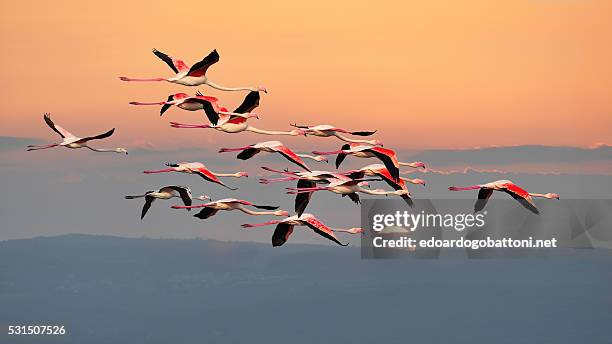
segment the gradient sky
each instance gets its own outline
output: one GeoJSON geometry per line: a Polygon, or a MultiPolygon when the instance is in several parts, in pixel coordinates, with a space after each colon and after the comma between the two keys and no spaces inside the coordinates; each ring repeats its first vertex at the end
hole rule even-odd
{"type": "MultiPolygon", "coordinates": [[[[158,101],[178,91],[193,93],[198,89],[165,83],[122,83],[117,76],[147,77],[170,76],[171,70],[150,52],[153,47],[193,64],[216,47],[222,60],[208,71],[211,80],[231,86],[265,85],[271,92],[261,100],[261,119],[252,123],[259,128],[282,130],[291,122],[310,124],[328,123],[354,130],[377,129],[387,145],[401,149],[418,148],[460,148],[476,146],[530,144],[585,146],[600,142],[612,142],[612,66],[612,23],[609,19],[612,2],[592,0],[447,1],[371,2],[343,4],[315,0],[300,4],[283,1],[183,2],[111,1],[93,5],[78,1],[32,2],[3,2],[0,6],[0,38],[5,48],[0,56],[3,101],[0,105],[0,135],[57,139],[42,121],[42,112],[53,112],[55,121],[79,135],[97,133],[117,126],[117,132],[108,145],[170,147],[192,146],[207,143],[240,144],[269,140],[252,134],[232,135],[211,132],[169,129],[168,121],[198,122],[202,114],[173,109],[160,120],[157,107],[130,107],[129,100],[158,101]]],[[[245,93],[221,93],[201,85],[200,90],[219,97],[224,104],[234,107],[245,93]]],[[[304,148],[314,145],[311,140],[292,138],[293,145],[304,148]]]]}

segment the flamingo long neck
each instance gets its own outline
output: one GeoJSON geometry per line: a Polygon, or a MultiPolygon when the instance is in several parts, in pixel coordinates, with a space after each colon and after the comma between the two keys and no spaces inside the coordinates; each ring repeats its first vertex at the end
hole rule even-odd
{"type": "Polygon", "coordinates": [[[98,148],[94,148],[87,145],[84,146],[91,150],[97,152],[106,152],[121,153],[114,149],[98,148]]]}
{"type": "Polygon", "coordinates": [[[211,128],[211,125],[206,124],[204,125],[188,124],[184,124],[176,122],[170,122],[172,128],[211,128]]]}
{"type": "Polygon", "coordinates": [[[417,179],[412,179],[408,178],[400,177],[401,180],[414,184],[423,184],[417,179]]]}
{"type": "Polygon", "coordinates": [[[318,155],[331,155],[343,153],[343,150],[337,150],[335,151],[314,151],[311,153],[318,155]]]}
{"type": "Polygon", "coordinates": [[[239,178],[242,176],[238,173],[215,173],[211,171],[215,176],[220,177],[232,177],[239,178]]]}
{"type": "Polygon", "coordinates": [[[259,216],[260,215],[274,215],[277,213],[274,211],[254,211],[241,206],[237,208],[237,209],[249,215],[259,216]]]}
{"type": "Polygon", "coordinates": [[[125,81],[144,82],[167,81],[167,79],[165,78],[134,78],[122,77],[121,80],[125,81]]]}
{"type": "Polygon", "coordinates": [[[399,162],[397,163],[401,166],[407,166],[415,168],[421,167],[425,167],[423,165],[417,162],[409,162],[411,163],[403,162],[399,162]]]}
{"type": "Polygon", "coordinates": [[[255,133],[267,135],[284,135],[295,136],[294,132],[288,131],[272,131],[259,129],[251,126],[247,126],[246,131],[250,131],[255,133]]]}
{"type": "Polygon", "coordinates": [[[334,132],[334,136],[335,136],[341,140],[346,142],[353,143],[359,143],[372,144],[372,142],[371,140],[353,139],[346,137],[336,132],[334,132]]]}
{"type": "Polygon", "coordinates": [[[207,79],[206,84],[209,86],[216,89],[224,91],[254,91],[255,89],[251,87],[228,87],[219,85],[207,79]]]}
{"type": "Polygon", "coordinates": [[[329,228],[334,232],[343,232],[347,233],[356,234],[351,230],[353,229],[339,228],[329,228]]]}
{"type": "Polygon", "coordinates": [[[381,195],[386,196],[391,194],[395,194],[395,191],[374,190],[370,190],[362,188],[359,188],[358,192],[359,192],[371,195],[381,195]]]}
{"type": "Polygon", "coordinates": [[[550,198],[549,196],[545,194],[535,193],[529,193],[530,196],[533,197],[546,198],[550,198]]]}
{"type": "Polygon", "coordinates": [[[322,160],[321,158],[323,157],[319,156],[315,156],[306,154],[295,154],[300,157],[305,158],[311,159],[316,161],[320,161],[322,160]]]}

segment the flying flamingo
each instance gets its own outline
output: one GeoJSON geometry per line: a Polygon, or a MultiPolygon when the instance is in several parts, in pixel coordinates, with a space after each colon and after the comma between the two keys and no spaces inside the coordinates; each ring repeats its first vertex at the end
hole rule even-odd
{"type": "Polygon", "coordinates": [[[162,105],[160,112],[161,117],[171,106],[175,105],[180,108],[189,111],[193,111],[204,110],[206,116],[213,125],[217,125],[221,116],[224,122],[232,121],[234,124],[240,117],[244,123],[249,118],[254,117],[258,118],[257,114],[251,113],[252,110],[258,106],[260,97],[259,92],[251,91],[245,98],[243,102],[234,112],[230,112],[224,107],[218,105],[218,99],[214,97],[205,96],[199,90],[193,98],[185,93],[179,93],[168,96],[167,101],[159,102],[130,102],[131,105],[162,105]]]}
{"type": "Polygon", "coordinates": [[[231,113],[224,107],[220,106],[215,102],[206,102],[202,103],[203,108],[212,125],[208,124],[185,124],[177,122],[170,122],[172,128],[194,128],[213,129],[228,133],[239,133],[245,131],[266,135],[287,135],[292,136],[305,135],[305,131],[298,129],[287,131],[273,131],[260,129],[252,126],[247,123],[247,119],[253,117],[258,118],[258,115],[252,112],[259,104],[259,92],[250,92],[244,99],[242,104],[231,113]],[[212,119],[219,119],[217,121],[212,119]]]}
{"type": "Polygon", "coordinates": [[[306,226],[312,229],[316,233],[342,246],[348,246],[348,244],[342,244],[336,237],[335,232],[344,232],[354,234],[358,234],[363,232],[363,228],[335,229],[329,228],[321,222],[313,215],[308,213],[305,213],[300,216],[296,215],[280,220],[275,220],[257,224],[243,224],[242,227],[247,228],[251,228],[272,225],[276,225],[276,227],[272,237],[272,244],[274,247],[283,245],[289,238],[292,233],[295,226],[306,226]]]}
{"type": "MultiPolygon", "coordinates": [[[[286,177],[269,179],[265,178],[260,178],[260,183],[265,184],[276,182],[280,182],[297,180],[297,188],[311,188],[322,183],[328,184],[330,179],[351,181],[351,179],[341,174],[324,171],[300,172],[276,170],[268,167],[262,167],[262,169],[287,176],[286,177]]],[[[296,195],[294,208],[298,216],[304,212],[314,192],[315,191],[303,192],[296,195]]]]}
{"type": "Polygon", "coordinates": [[[327,137],[334,136],[343,141],[351,143],[360,143],[367,144],[375,146],[381,146],[384,144],[379,140],[367,140],[351,139],[344,136],[339,133],[341,133],[359,136],[368,136],[373,135],[377,131],[350,131],[330,125],[304,126],[293,124],[291,125],[295,127],[301,129],[305,131],[306,135],[310,135],[320,137],[327,137]]]}
{"type": "Polygon", "coordinates": [[[177,209],[186,209],[203,208],[199,213],[194,215],[196,217],[202,219],[206,219],[215,215],[220,210],[230,211],[234,210],[238,210],[250,215],[263,215],[286,216],[290,214],[284,210],[277,210],[278,206],[266,206],[256,205],[248,201],[230,198],[228,198],[204,204],[189,206],[183,206],[173,205],[172,208],[177,209]],[[246,208],[243,206],[251,206],[258,209],[264,209],[269,211],[253,211],[246,208]]]}
{"type": "Polygon", "coordinates": [[[88,142],[92,140],[103,139],[111,136],[114,132],[114,128],[105,133],[95,136],[81,138],[74,135],[58,125],[55,125],[51,119],[49,113],[44,113],[44,119],[47,125],[64,139],[62,142],[45,145],[28,145],[27,151],[39,150],[57,147],[64,147],[73,149],[82,148],[84,147],[96,152],[111,152],[129,154],[125,148],[106,149],[89,147],[88,142]]]}
{"type": "Polygon", "coordinates": [[[465,187],[458,187],[452,186],[448,189],[452,191],[475,190],[479,188],[478,199],[476,203],[475,202],[474,213],[482,210],[493,193],[493,191],[501,191],[505,192],[511,196],[527,209],[536,214],[540,214],[531,197],[540,197],[550,199],[559,199],[559,195],[555,193],[540,194],[538,193],[530,193],[515,184],[509,180],[500,180],[482,184],[465,187]]]}
{"type": "Polygon", "coordinates": [[[306,170],[311,171],[300,157],[308,158],[320,161],[326,158],[317,156],[312,156],[304,154],[297,154],[295,153],[285,146],[279,141],[265,141],[267,142],[262,142],[243,147],[235,148],[221,148],[218,153],[237,151],[241,151],[237,156],[238,159],[245,160],[249,159],[260,152],[278,153],[284,156],[288,160],[296,164],[306,170]]]}
{"type": "Polygon", "coordinates": [[[213,172],[206,167],[203,163],[199,162],[182,162],[177,164],[175,163],[169,163],[165,165],[170,168],[159,170],[147,170],[142,173],[149,174],[171,172],[177,172],[189,174],[196,174],[210,182],[216,183],[225,187],[232,190],[236,190],[236,188],[232,188],[224,184],[218,177],[233,177],[237,178],[244,177],[248,177],[248,174],[245,172],[227,173],[217,173],[213,172]]]}
{"type": "MultiPolygon", "coordinates": [[[[346,175],[352,179],[361,179],[367,176],[374,176],[382,178],[386,183],[396,190],[404,190],[408,191],[406,186],[405,181],[415,184],[425,185],[425,181],[417,178],[413,179],[400,177],[397,181],[393,179],[388,170],[383,164],[373,164],[360,168],[360,169],[343,172],[342,174],[346,175]]],[[[401,196],[409,206],[413,206],[413,203],[410,197],[410,193],[408,192],[401,196]]]]}
{"type": "Polygon", "coordinates": [[[152,204],[155,199],[170,199],[176,197],[180,197],[184,204],[188,206],[192,204],[192,200],[195,199],[202,200],[202,201],[211,199],[206,195],[193,198],[191,191],[188,187],[180,186],[165,186],[156,191],[147,191],[144,195],[125,196],[125,199],[130,199],[145,198],[145,203],[142,209],[141,214],[141,221],[148,211],[152,204]]]}
{"type": "MultiPolygon", "coordinates": [[[[368,180],[360,179],[337,179],[329,178],[329,185],[307,187],[287,188],[289,194],[311,193],[318,191],[324,191],[324,190],[339,194],[343,196],[348,196],[351,200],[357,204],[361,203],[358,193],[381,196],[396,195],[400,196],[409,195],[408,190],[402,189],[403,190],[387,191],[380,189],[372,190],[364,189],[363,186],[368,186],[368,180]]],[[[304,204],[299,205],[300,208],[305,208],[309,200],[305,198],[301,200],[304,204]]],[[[295,207],[299,207],[297,203],[295,207]]]]}
{"type": "Polygon", "coordinates": [[[375,157],[382,161],[389,172],[393,180],[398,181],[399,179],[399,166],[408,166],[416,168],[419,167],[425,167],[425,164],[421,162],[414,162],[410,163],[398,162],[396,154],[393,150],[374,146],[350,143],[342,146],[340,150],[325,152],[313,151],[313,154],[322,155],[329,155],[338,154],[336,161],[336,167],[337,169],[348,154],[356,157],[365,158],[375,157]]]}
{"type": "Polygon", "coordinates": [[[204,84],[216,89],[224,91],[240,91],[244,90],[255,91],[262,91],[268,93],[264,87],[225,87],[214,83],[205,76],[208,68],[219,61],[219,56],[218,51],[214,50],[200,61],[190,67],[186,65],[184,61],[173,58],[153,48],[153,53],[168,65],[176,74],[174,77],[166,78],[161,77],[157,78],[137,79],[138,78],[119,77],[123,81],[139,81],[143,82],[152,81],[165,81],[187,86],[196,86],[204,84]]]}

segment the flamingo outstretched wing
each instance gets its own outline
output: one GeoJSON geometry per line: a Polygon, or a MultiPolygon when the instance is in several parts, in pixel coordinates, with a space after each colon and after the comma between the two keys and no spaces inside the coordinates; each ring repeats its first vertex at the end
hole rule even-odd
{"type": "Polygon", "coordinates": [[[241,105],[234,110],[234,113],[247,113],[252,112],[255,108],[259,107],[260,95],[258,91],[250,91],[244,99],[241,105]]]}
{"type": "Polygon", "coordinates": [[[484,208],[492,194],[494,190],[489,188],[481,188],[479,191],[478,195],[478,199],[475,204],[474,208],[474,212],[476,212],[480,211],[484,208]]]}
{"type": "Polygon", "coordinates": [[[242,160],[246,160],[249,159],[255,155],[260,152],[259,149],[253,148],[248,148],[246,149],[245,149],[237,155],[237,158],[242,160]]]}
{"type": "Polygon", "coordinates": [[[399,164],[395,156],[395,152],[391,150],[380,147],[373,147],[366,150],[373,154],[381,160],[389,172],[394,181],[399,181],[399,164]]]}
{"type": "MultiPolygon", "coordinates": [[[[340,165],[346,157],[347,155],[348,154],[342,152],[338,154],[335,161],[336,168],[339,168],[340,165]]],[[[351,149],[349,148],[351,148],[349,144],[344,144],[341,148],[342,151],[346,151],[351,149]]]]}
{"type": "Polygon", "coordinates": [[[103,139],[112,136],[115,130],[115,128],[112,129],[102,134],[96,135],[97,136],[86,137],[78,140],[76,143],[83,143],[92,140],[103,139]]]}
{"type": "Polygon", "coordinates": [[[197,77],[203,76],[206,72],[209,67],[219,61],[219,55],[216,49],[215,49],[200,61],[191,66],[187,74],[188,76],[197,77]]]}
{"type": "Polygon", "coordinates": [[[160,189],[160,192],[169,192],[169,190],[173,190],[179,193],[179,195],[183,202],[185,206],[191,206],[192,202],[192,198],[191,191],[189,188],[181,186],[177,186],[171,185],[173,186],[167,186],[160,189]]]}
{"type": "MultiPolygon", "coordinates": [[[[314,192],[307,192],[305,193],[297,193],[295,200],[295,211],[299,217],[301,216],[305,210],[314,192]]],[[[311,188],[315,186],[315,182],[303,179],[299,179],[297,183],[297,188],[311,188]]]]}
{"type": "Polygon", "coordinates": [[[272,244],[274,247],[278,246],[282,246],[289,238],[289,236],[293,233],[294,227],[294,225],[284,222],[280,222],[276,227],[272,236],[272,244]]]}
{"type": "Polygon", "coordinates": [[[523,189],[512,183],[508,183],[503,185],[503,191],[509,194],[516,200],[524,207],[535,214],[539,214],[539,211],[533,202],[533,200],[527,191],[523,189]]]}
{"type": "Polygon", "coordinates": [[[215,215],[218,211],[217,209],[212,208],[208,207],[204,207],[201,211],[194,215],[194,217],[196,217],[200,219],[207,219],[215,215]]]}
{"type": "Polygon", "coordinates": [[[143,219],[150,208],[152,204],[155,199],[154,197],[147,195],[145,197],[145,203],[143,206],[141,213],[141,220],[143,219]]]}
{"type": "Polygon", "coordinates": [[[155,49],[151,51],[159,58],[169,66],[175,73],[184,72],[188,70],[189,69],[187,65],[181,60],[177,59],[175,59],[166,54],[155,49]]]}
{"type": "Polygon", "coordinates": [[[277,152],[281,154],[287,159],[301,167],[310,172],[311,171],[307,165],[303,162],[303,160],[292,151],[288,148],[284,146],[277,146],[272,148],[277,152]]]}
{"type": "Polygon", "coordinates": [[[308,216],[303,220],[307,226],[320,235],[342,246],[348,246],[348,244],[342,244],[337,238],[331,229],[322,223],[312,216],[308,216]]]}
{"type": "Polygon", "coordinates": [[[63,138],[74,138],[77,137],[60,126],[55,124],[54,123],[51,119],[50,114],[51,113],[45,113],[44,115],[44,119],[47,125],[58,134],[63,138]]]}

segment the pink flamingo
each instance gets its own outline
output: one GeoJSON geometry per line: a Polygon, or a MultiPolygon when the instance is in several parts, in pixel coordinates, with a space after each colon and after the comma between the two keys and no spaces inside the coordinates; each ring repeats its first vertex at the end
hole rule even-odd
{"type": "Polygon", "coordinates": [[[44,119],[47,125],[60,136],[63,140],[62,142],[45,145],[28,145],[27,151],[39,150],[57,147],[64,147],[73,149],[86,148],[96,152],[110,152],[128,154],[128,151],[124,148],[105,149],[89,147],[88,142],[92,140],[104,139],[113,135],[115,129],[114,128],[105,133],[98,135],[89,137],[81,138],[74,135],[52,121],[49,113],[44,113],[44,119]]]}
{"type": "Polygon", "coordinates": [[[177,209],[186,209],[203,208],[199,213],[194,215],[196,217],[202,219],[206,219],[215,215],[220,210],[229,211],[238,210],[249,215],[259,216],[260,215],[288,216],[288,212],[284,210],[271,211],[279,208],[276,206],[268,206],[256,205],[248,201],[230,198],[227,198],[203,204],[190,206],[190,205],[183,206],[173,205],[172,208],[177,209]],[[243,206],[251,206],[258,209],[264,209],[270,211],[253,211],[246,208],[243,206]]]}
{"type": "Polygon", "coordinates": [[[265,141],[267,142],[262,142],[243,147],[235,148],[220,148],[219,153],[238,151],[241,151],[237,156],[238,159],[245,160],[249,159],[260,152],[278,153],[284,156],[288,160],[310,172],[309,168],[300,157],[308,158],[319,161],[326,158],[318,156],[312,156],[304,154],[297,154],[295,153],[285,146],[279,141],[265,141]]]}
{"type": "MultiPolygon", "coordinates": [[[[348,196],[351,200],[357,204],[361,203],[358,193],[381,196],[396,195],[400,196],[409,195],[408,190],[404,189],[403,190],[387,191],[380,189],[372,190],[364,189],[363,186],[368,186],[368,180],[358,179],[337,179],[329,178],[329,185],[307,187],[287,188],[289,194],[311,193],[318,191],[330,191],[343,196],[348,196]]],[[[309,200],[310,199],[302,199],[301,201],[306,204],[299,204],[299,209],[305,209],[309,200]]],[[[297,201],[296,197],[296,207],[298,207],[297,201]]]]}
{"type": "Polygon", "coordinates": [[[243,102],[233,113],[229,113],[225,107],[221,107],[215,102],[206,103],[202,104],[204,110],[212,125],[206,124],[186,124],[175,122],[170,122],[172,128],[194,128],[213,129],[228,133],[238,133],[246,131],[267,135],[288,135],[290,136],[305,135],[303,131],[299,129],[288,131],[272,131],[255,128],[247,123],[247,119],[253,117],[259,117],[252,112],[259,104],[259,92],[250,92],[245,98],[243,102]]]}
{"type": "Polygon", "coordinates": [[[335,235],[335,232],[343,232],[353,234],[358,234],[363,233],[363,228],[333,229],[328,227],[321,222],[312,214],[305,213],[300,216],[296,215],[280,220],[275,220],[257,224],[243,224],[242,227],[247,228],[251,228],[272,225],[276,225],[276,227],[272,237],[272,244],[274,247],[283,245],[289,238],[293,231],[295,226],[306,226],[308,227],[321,236],[334,242],[342,246],[348,246],[348,244],[342,244],[335,235]]]}
{"type": "Polygon", "coordinates": [[[343,141],[351,143],[360,143],[367,144],[375,146],[379,145],[381,146],[384,144],[379,140],[367,140],[351,139],[344,136],[339,133],[341,133],[359,136],[370,136],[377,132],[375,131],[350,131],[330,125],[304,126],[293,124],[291,125],[295,127],[301,129],[305,131],[306,135],[310,135],[320,137],[327,137],[334,136],[343,141]]]}
{"type": "Polygon", "coordinates": [[[559,195],[555,193],[540,194],[538,193],[530,193],[515,184],[509,180],[500,180],[482,184],[465,187],[458,187],[452,186],[448,189],[452,191],[475,190],[479,188],[478,199],[475,205],[474,212],[477,212],[482,210],[493,193],[493,191],[501,191],[505,192],[511,196],[527,209],[536,214],[540,214],[531,197],[540,197],[550,199],[559,199],[559,195]]]}
{"type": "Polygon", "coordinates": [[[237,178],[244,177],[248,177],[248,174],[245,172],[227,173],[217,173],[213,172],[206,167],[203,163],[199,162],[182,162],[177,164],[175,163],[169,163],[165,165],[170,168],[159,170],[151,170],[145,171],[142,173],[148,174],[172,172],[177,172],[189,174],[196,174],[210,182],[216,183],[225,187],[232,190],[236,190],[236,188],[232,188],[224,184],[218,177],[233,177],[237,178]]]}
{"type": "Polygon", "coordinates": [[[130,102],[131,105],[162,105],[160,117],[173,105],[188,111],[194,111],[203,110],[211,123],[218,126],[219,119],[222,118],[222,122],[234,121],[239,118],[244,122],[249,118],[254,117],[258,118],[257,114],[251,112],[259,103],[259,92],[250,92],[245,98],[243,102],[234,112],[230,112],[224,107],[218,105],[218,99],[214,97],[205,96],[201,93],[197,91],[196,96],[191,97],[184,93],[178,93],[169,96],[167,101],[161,102],[130,102]]]}
{"type": "MultiPolygon", "coordinates": [[[[302,172],[284,171],[277,170],[267,167],[262,167],[262,169],[287,176],[286,177],[273,179],[261,178],[259,183],[266,184],[277,182],[292,181],[297,180],[297,188],[303,189],[306,188],[312,188],[321,183],[329,184],[331,179],[338,180],[343,180],[350,181],[351,179],[341,174],[331,172],[323,171],[302,172]]],[[[306,192],[297,193],[294,204],[295,212],[299,215],[303,214],[312,197],[314,191],[306,192]]],[[[358,202],[358,196],[357,194],[349,196],[352,200],[356,196],[358,202]]]]}
{"type": "Polygon", "coordinates": [[[374,146],[350,143],[342,146],[340,150],[326,152],[314,151],[313,154],[322,155],[329,155],[338,154],[336,161],[336,167],[337,169],[348,154],[356,157],[365,158],[375,157],[382,161],[389,172],[393,180],[398,181],[399,179],[399,166],[421,167],[425,168],[425,164],[421,162],[414,162],[410,163],[398,162],[396,154],[393,150],[374,146]]]}
{"type": "Polygon", "coordinates": [[[157,191],[148,191],[142,195],[125,196],[125,199],[132,199],[145,198],[145,203],[142,209],[141,214],[141,220],[142,220],[150,208],[153,202],[157,199],[163,199],[165,200],[177,197],[181,198],[183,202],[186,206],[191,206],[193,198],[204,201],[211,198],[207,195],[203,195],[198,197],[193,197],[190,188],[183,186],[178,186],[172,185],[170,186],[165,186],[161,188],[157,191]]]}
{"type": "MultiPolygon", "coordinates": [[[[400,177],[397,181],[393,179],[387,168],[382,164],[373,164],[360,168],[360,169],[343,172],[342,174],[346,175],[352,179],[361,179],[367,176],[376,176],[381,178],[395,190],[408,190],[406,186],[405,181],[415,184],[425,185],[425,181],[417,178],[413,179],[400,177]]],[[[414,206],[409,193],[401,195],[401,196],[409,206],[414,206]]]]}
{"type": "Polygon", "coordinates": [[[208,68],[219,61],[219,56],[218,51],[214,50],[200,61],[189,67],[182,60],[173,58],[153,48],[153,53],[168,65],[176,74],[174,77],[167,78],[161,77],[144,79],[140,78],[119,77],[123,81],[136,81],[140,82],[159,81],[165,81],[187,86],[196,86],[204,84],[216,89],[224,91],[240,91],[244,90],[255,91],[262,91],[268,93],[264,87],[225,87],[214,83],[207,78],[206,73],[208,68]]]}

